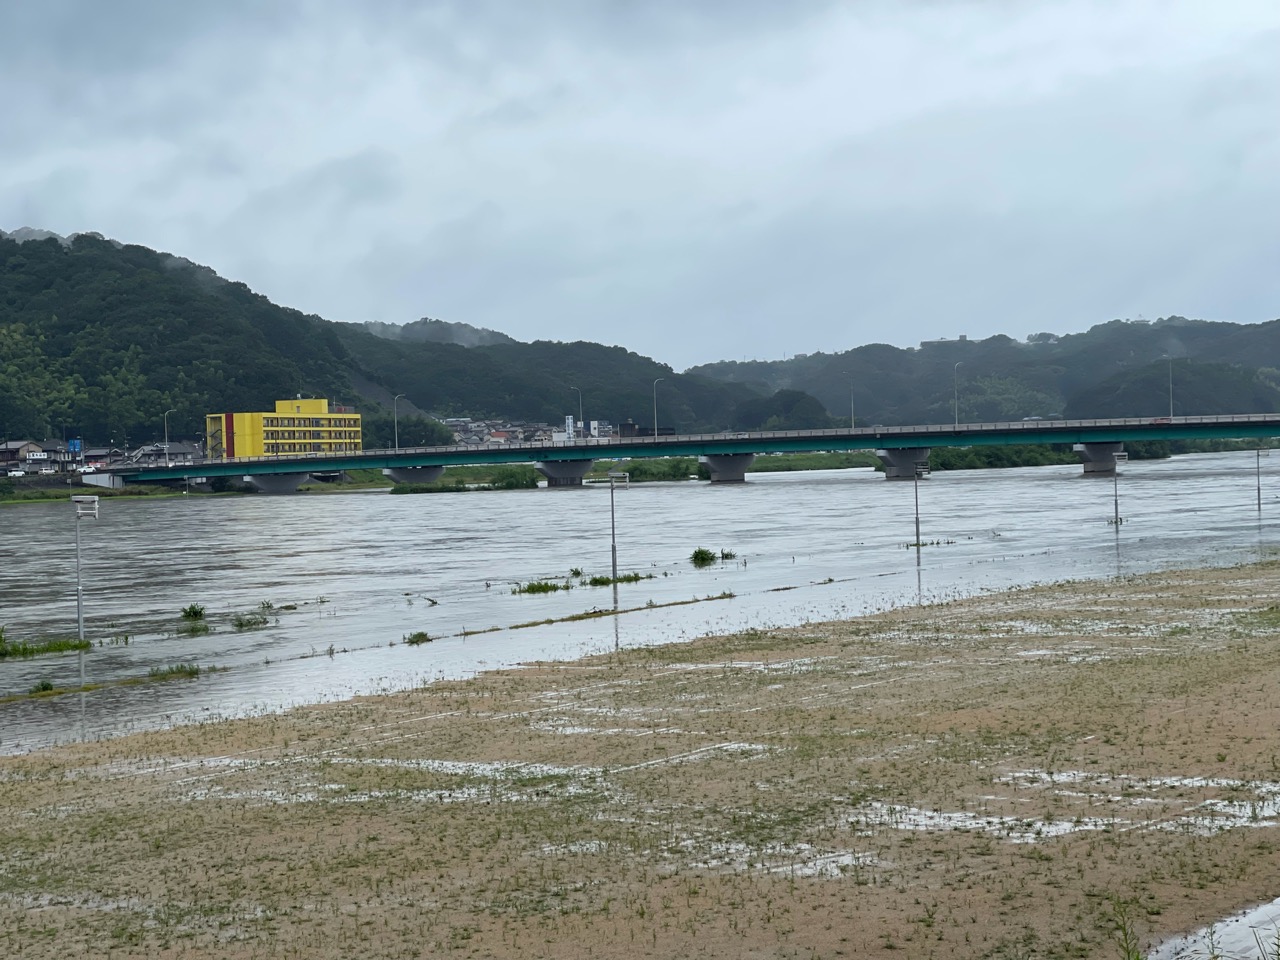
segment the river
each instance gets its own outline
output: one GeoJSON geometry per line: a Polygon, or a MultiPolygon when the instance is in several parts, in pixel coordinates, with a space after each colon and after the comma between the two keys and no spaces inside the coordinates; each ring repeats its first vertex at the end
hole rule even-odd
{"type": "MultiPolygon", "coordinates": [[[[390,691],[532,660],[570,658],[611,648],[684,640],[713,633],[789,625],[1069,578],[1102,578],[1166,568],[1229,564],[1258,559],[1276,546],[1277,469],[1265,455],[1261,463],[1262,512],[1258,511],[1255,455],[1251,451],[1128,463],[1118,480],[1082,477],[1079,465],[938,473],[918,483],[922,548],[913,549],[916,484],[887,481],[869,469],[750,475],[747,484],[656,483],[615,490],[619,570],[649,577],[617,588],[620,615],[514,628],[613,607],[613,590],[583,586],[542,596],[512,593],[517,583],[610,572],[609,487],[392,496],[380,491],[307,495],[102,500],[99,520],[81,520],[88,682],[106,684],[89,692],[0,703],[0,753],[24,752],[54,743],[390,691]],[[189,663],[202,667],[199,678],[121,685],[156,668],[189,663]],[[208,634],[185,633],[180,610],[193,603],[205,606],[208,634]],[[696,570],[687,558],[697,546],[737,556],[696,570]],[[237,631],[235,615],[265,614],[266,626],[237,631]],[[404,637],[426,630],[433,642],[408,646],[404,637]],[[1111,523],[1117,490],[1122,524],[1111,523]]],[[[1,505],[0,620],[11,641],[76,634],[74,512],[67,502],[1,505]]],[[[79,686],[77,654],[0,661],[0,695],[21,695],[43,680],[61,688],[79,686]]]]}

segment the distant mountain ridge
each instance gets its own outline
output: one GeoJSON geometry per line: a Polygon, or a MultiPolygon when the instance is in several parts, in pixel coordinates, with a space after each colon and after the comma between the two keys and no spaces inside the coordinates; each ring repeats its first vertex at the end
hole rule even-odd
{"type": "Polygon", "coordinates": [[[815,353],[777,361],[725,361],[693,367],[687,373],[748,385],[760,393],[800,388],[817,398],[837,420],[892,424],[998,421],[1050,415],[1084,418],[1170,415],[1184,416],[1280,411],[1280,320],[1256,324],[1238,324],[1172,316],[1152,322],[1115,319],[1077,334],[1034,333],[1022,342],[1000,334],[986,339],[929,340],[914,349],[874,343],[835,354],[815,353]]]}
{"type": "Polygon", "coordinates": [[[401,325],[375,321],[366,321],[362,324],[369,332],[384,339],[407,342],[428,342],[456,344],[465,347],[483,346],[504,343],[515,343],[520,342],[502,332],[477,327],[461,322],[451,322],[423,317],[417,321],[401,325]]]}
{"type": "Polygon", "coordinates": [[[10,233],[0,230],[0,239],[11,239],[18,243],[48,239],[55,239],[64,246],[69,246],[72,237],[66,237],[51,231],[27,227],[22,227],[10,233]]]}

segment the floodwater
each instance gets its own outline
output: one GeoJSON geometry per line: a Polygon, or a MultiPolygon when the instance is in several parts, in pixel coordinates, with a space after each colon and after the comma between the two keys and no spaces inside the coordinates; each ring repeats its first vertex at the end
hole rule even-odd
{"type": "Polygon", "coordinates": [[[1164,944],[1148,955],[1147,960],[1202,960],[1213,957],[1249,960],[1273,957],[1280,953],[1280,899],[1273,901],[1235,915],[1183,937],[1179,937],[1164,944]]]}
{"type": "MultiPolygon", "coordinates": [[[[752,628],[791,625],[1037,583],[1255,560],[1275,548],[1280,465],[1247,452],[1128,463],[1118,480],[1085,477],[1079,465],[938,473],[918,484],[921,548],[913,549],[917,484],[887,481],[870,469],[751,475],[747,484],[660,483],[618,487],[614,494],[619,571],[653,577],[617,587],[618,615],[528,626],[615,606],[614,590],[584,586],[546,595],[516,595],[517,583],[610,573],[610,491],[603,484],[576,489],[390,496],[383,492],[102,501],[100,519],[80,521],[86,635],[94,644],[83,663],[92,692],[0,703],[0,753],[26,752],[49,744],[396,690],[509,665],[752,628]],[[120,685],[157,668],[190,663],[203,668],[199,678],[120,685]],[[205,606],[208,634],[184,633],[180,610],[193,602],[205,606]],[[737,555],[699,571],[687,559],[696,546],[737,555]],[[265,626],[236,630],[233,618],[263,613],[265,626]],[[413,646],[402,641],[419,630],[433,641],[413,646]],[[1111,523],[1117,490],[1122,525],[1111,523]]],[[[69,502],[1,506],[0,619],[10,641],[76,635],[75,522],[69,502]]],[[[80,685],[77,653],[0,662],[0,696],[23,694],[44,680],[62,688],[80,685]]]]}

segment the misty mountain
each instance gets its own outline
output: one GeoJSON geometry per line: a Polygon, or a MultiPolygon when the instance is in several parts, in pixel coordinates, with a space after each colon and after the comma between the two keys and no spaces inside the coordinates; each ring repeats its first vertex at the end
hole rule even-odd
{"type": "Polygon", "coordinates": [[[368,332],[385,339],[406,342],[424,342],[445,343],[468,347],[520,342],[506,334],[486,328],[475,327],[465,323],[443,321],[424,317],[417,321],[402,325],[368,320],[362,324],[368,332]]]}
{"type": "Polygon", "coordinates": [[[687,372],[748,386],[760,393],[799,388],[815,396],[839,422],[900,424],[950,422],[957,416],[964,423],[1052,416],[1096,418],[1169,415],[1171,376],[1174,416],[1280,411],[1280,321],[1249,325],[1203,321],[1174,316],[1152,322],[1113,320],[1077,334],[1034,333],[1024,343],[1003,335],[980,340],[928,341],[913,349],[874,343],[837,354],[814,353],[778,361],[722,362],[693,367],[687,372]]]}

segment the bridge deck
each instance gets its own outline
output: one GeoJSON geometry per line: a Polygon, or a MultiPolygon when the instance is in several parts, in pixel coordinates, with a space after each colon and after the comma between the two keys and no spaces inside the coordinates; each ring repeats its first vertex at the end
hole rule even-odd
{"type": "Polygon", "coordinates": [[[1198,417],[1015,421],[952,425],[875,426],[820,430],[741,432],[579,440],[548,443],[516,442],[481,446],[459,445],[364,451],[333,456],[315,454],[198,461],[170,466],[130,465],[109,468],[104,473],[129,483],[202,477],[315,472],[397,467],[481,465],[559,460],[625,459],[726,454],[769,453],[995,445],[1097,443],[1147,440],[1261,438],[1280,436],[1280,414],[1249,414],[1211,417],[1198,417]]]}

